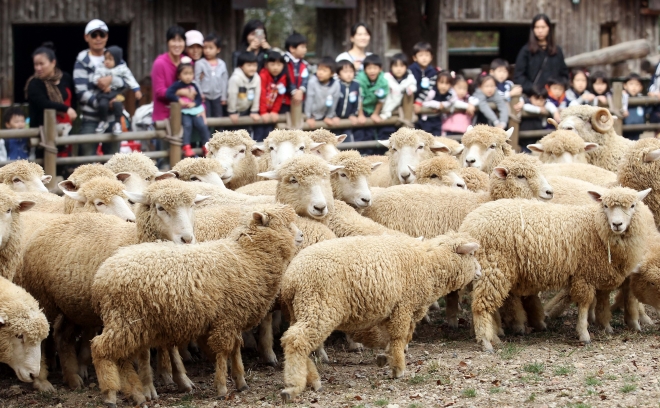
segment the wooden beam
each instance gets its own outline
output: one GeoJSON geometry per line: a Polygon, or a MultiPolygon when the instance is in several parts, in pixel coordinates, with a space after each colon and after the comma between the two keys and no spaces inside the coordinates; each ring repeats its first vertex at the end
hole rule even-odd
{"type": "Polygon", "coordinates": [[[653,49],[652,44],[647,40],[642,39],[625,42],[593,51],[576,55],[565,59],[566,64],[569,68],[590,66],[597,65],[606,65],[628,60],[641,58],[645,57],[651,53],[653,49]]]}

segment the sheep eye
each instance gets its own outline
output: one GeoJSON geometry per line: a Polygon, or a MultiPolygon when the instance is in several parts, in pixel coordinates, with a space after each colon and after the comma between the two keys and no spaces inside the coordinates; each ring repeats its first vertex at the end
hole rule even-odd
{"type": "Polygon", "coordinates": [[[390,149],[394,152],[398,151],[397,150],[397,149],[393,147],[390,149]]]}
{"type": "Polygon", "coordinates": [[[340,176],[345,178],[346,176],[347,178],[347,175],[343,173],[340,173],[340,176]]]}
{"type": "Polygon", "coordinates": [[[305,148],[305,146],[300,146],[299,149],[301,151],[303,151],[305,148]]]}
{"type": "Polygon", "coordinates": [[[421,150],[425,147],[423,145],[419,145],[421,146],[417,146],[419,147],[416,149],[421,150]]]}
{"type": "Polygon", "coordinates": [[[631,208],[635,208],[635,204],[632,204],[630,208],[633,209],[631,208]]]}
{"type": "Polygon", "coordinates": [[[497,145],[493,144],[489,146],[490,149],[494,149],[497,147],[495,146],[497,145]]]}
{"type": "Polygon", "coordinates": [[[101,202],[97,202],[96,205],[98,206],[102,206],[106,204],[102,202],[101,202]]]}
{"type": "Polygon", "coordinates": [[[22,181],[22,180],[18,178],[14,178],[13,181],[13,183],[21,183],[22,181]]]}
{"type": "Polygon", "coordinates": [[[129,199],[128,202],[129,204],[133,205],[136,203],[134,202],[133,201],[129,199]]]}
{"type": "Polygon", "coordinates": [[[432,178],[438,178],[437,174],[433,174],[429,177],[432,178]]]}
{"type": "Polygon", "coordinates": [[[525,179],[525,176],[523,175],[518,175],[517,178],[520,179],[525,179]]]}
{"type": "Polygon", "coordinates": [[[12,213],[11,212],[11,209],[9,209],[5,212],[8,214],[12,213]]]}
{"type": "Polygon", "coordinates": [[[245,149],[242,149],[238,152],[242,154],[245,153],[245,149]]]}
{"type": "Polygon", "coordinates": [[[192,181],[201,181],[198,177],[194,176],[189,179],[192,181]]]}
{"type": "Polygon", "coordinates": [[[147,177],[146,179],[145,177],[145,181],[150,181],[151,179],[151,177],[147,177]]]}
{"type": "Polygon", "coordinates": [[[603,204],[603,207],[607,209],[609,207],[607,205],[603,204]]]}
{"type": "Polygon", "coordinates": [[[158,206],[157,208],[157,212],[158,211],[162,212],[166,210],[161,206],[158,206]]]}
{"type": "Polygon", "coordinates": [[[24,334],[18,334],[20,335],[16,335],[16,338],[20,340],[22,340],[24,336],[22,335],[24,334]]]}
{"type": "Polygon", "coordinates": [[[298,183],[296,179],[295,178],[291,178],[290,181],[291,184],[296,184],[298,183]]]}
{"type": "Polygon", "coordinates": [[[270,151],[274,151],[274,147],[271,146],[270,149],[270,151]]]}

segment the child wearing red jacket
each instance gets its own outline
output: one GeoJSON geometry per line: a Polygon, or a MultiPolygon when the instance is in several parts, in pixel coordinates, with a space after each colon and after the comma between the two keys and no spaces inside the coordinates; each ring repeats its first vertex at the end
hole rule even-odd
{"type": "Polygon", "coordinates": [[[280,113],[285,113],[290,111],[292,103],[297,105],[302,104],[306,94],[309,77],[308,63],[303,59],[307,51],[307,41],[305,36],[294,31],[285,41],[285,47],[287,51],[285,55],[286,65],[286,74],[288,78],[287,92],[285,95],[282,108],[280,113]]]}
{"type": "MultiPolygon", "coordinates": [[[[261,90],[259,108],[259,112],[265,123],[277,121],[287,89],[287,77],[284,71],[285,59],[283,55],[276,51],[268,52],[265,66],[259,73],[261,80],[261,90]]],[[[274,123],[254,127],[254,140],[259,142],[263,141],[274,128],[274,123]]]]}

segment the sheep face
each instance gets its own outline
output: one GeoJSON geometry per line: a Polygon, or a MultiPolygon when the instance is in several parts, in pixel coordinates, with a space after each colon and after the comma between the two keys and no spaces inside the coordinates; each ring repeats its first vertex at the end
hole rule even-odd
{"type": "Polygon", "coordinates": [[[83,184],[77,191],[70,181],[64,181],[58,184],[64,194],[78,203],[72,212],[95,212],[118,217],[123,220],[131,222],[135,222],[135,215],[129,204],[129,198],[124,192],[124,188],[123,184],[116,180],[109,179],[104,177],[96,177],[83,184]]]}
{"type": "Polygon", "coordinates": [[[209,158],[187,158],[177,163],[172,169],[171,173],[175,174],[177,178],[183,181],[200,182],[216,185],[221,187],[225,187],[222,177],[224,173],[223,167],[217,160],[209,158]]]}
{"type": "Polygon", "coordinates": [[[221,180],[224,184],[228,184],[233,178],[235,173],[234,169],[238,167],[239,163],[244,160],[247,154],[252,154],[247,152],[248,148],[247,144],[228,145],[224,145],[217,147],[207,144],[208,152],[207,157],[217,160],[221,165],[225,173],[221,176],[221,180]]]}
{"type": "Polygon", "coordinates": [[[12,186],[14,191],[21,192],[48,192],[48,190],[45,185],[45,184],[49,183],[53,176],[47,175],[41,176],[35,176],[31,178],[27,179],[20,176],[14,176],[12,179],[12,186]]]}
{"type": "Polygon", "coordinates": [[[411,172],[410,168],[416,168],[421,161],[431,158],[437,153],[450,153],[450,149],[427,133],[408,129],[400,129],[391,136],[389,140],[385,141],[378,141],[383,145],[389,148],[388,153],[390,157],[390,172],[393,184],[410,184],[414,183],[416,179],[415,175],[411,172]]]}
{"type": "Polygon", "coordinates": [[[537,158],[523,154],[518,154],[503,160],[498,167],[494,168],[490,182],[490,192],[492,200],[518,198],[548,200],[553,198],[553,189],[541,172],[541,163],[537,158]]]}
{"type": "Polygon", "coordinates": [[[598,147],[598,145],[594,143],[584,141],[575,130],[557,130],[542,138],[538,143],[527,145],[528,149],[539,154],[539,159],[544,163],[550,164],[553,163],[587,163],[586,153],[598,147]]]}
{"type": "Polygon", "coordinates": [[[49,192],[45,185],[51,181],[52,176],[44,175],[43,169],[37,164],[28,162],[27,160],[20,160],[7,165],[0,170],[0,180],[9,186],[13,190],[19,192],[49,192]]]}
{"type": "Polygon", "coordinates": [[[313,142],[304,132],[288,131],[288,133],[283,132],[271,133],[265,141],[264,146],[270,156],[273,169],[277,169],[286,161],[292,158],[308,153],[311,153],[323,156],[317,152],[320,147],[325,145],[325,142],[313,142]]]}
{"type": "Polygon", "coordinates": [[[0,361],[9,365],[15,372],[20,381],[31,383],[39,375],[40,371],[41,349],[41,342],[46,336],[48,332],[48,324],[44,315],[37,311],[25,311],[26,315],[19,318],[10,320],[7,316],[0,315],[0,357],[0,361]],[[30,336],[24,330],[28,326],[20,323],[21,319],[29,322],[38,321],[41,326],[45,326],[46,330],[41,330],[43,336],[30,336]]]}
{"type": "Polygon", "coordinates": [[[588,191],[591,197],[597,202],[601,204],[602,211],[606,218],[609,227],[614,234],[620,235],[626,232],[637,209],[637,205],[650,193],[651,188],[638,192],[630,189],[622,188],[614,188],[604,194],[594,191],[588,191]]]}
{"type": "MultiPolygon", "coordinates": [[[[331,144],[326,143],[311,151],[312,153],[318,156],[327,161],[328,161],[337,155],[340,151],[336,146],[331,144]]],[[[346,135],[341,135],[344,136],[346,135]]]]}
{"type": "MultiPolygon", "coordinates": [[[[368,182],[368,175],[360,174],[351,174],[345,169],[341,169],[331,175],[332,181],[333,193],[336,199],[342,200],[348,204],[357,208],[365,208],[371,205],[371,193],[368,182]]],[[[379,167],[380,163],[374,163],[373,168],[379,167]]]]}
{"type": "Polygon", "coordinates": [[[347,135],[344,134],[340,135],[335,135],[331,132],[322,128],[308,133],[313,142],[322,143],[326,143],[311,152],[315,154],[327,161],[329,161],[341,152],[336,146],[341,143],[346,139],[347,135]]]}
{"type": "Polygon", "coordinates": [[[166,172],[157,172],[154,174],[147,177],[143,177],[139,174],[135,172],[121,172],[116,174],[116,179],[123,183],[126,190],[134,192],[142,192],[146,190],[146,188],[154,182],[176,177],[176,173],[166,172]]]}
{"type": "Polygon", "coordinates": [[[561,114],[561,121],[558,126],[558,130],[567,130],[574,131],[583,139],[588,142],[602,144],[603,140],[603,135],[610,133],[613,129],[614,118],[607,109],[603,108],[592,107],[581,105],[583,106],[572,107],[566,108],[561,114]]]}
{"type": "Polygon", "coordinates": [[[473,128],[470,126],[463,137],[463,142],[464,148],[462,154],[462,161],[463,167],[473,167],[479,169],[488,173],[492,169],[492,165],[506,156],[511,149],[507,142],[513,132],[513,127],[505,132],[503,130],[486,126],[477,126],[473,128]]]}
{"type": "Polygon", "coordinates": [[[410,168],[411,172],[415,175],[417,184],[424,184],[453,187],[461,189],[467,189],[466,182],[457,172],[460,168],[457,160],[453,156],[441,155],[421,162],[418,169],[410,168]]]}

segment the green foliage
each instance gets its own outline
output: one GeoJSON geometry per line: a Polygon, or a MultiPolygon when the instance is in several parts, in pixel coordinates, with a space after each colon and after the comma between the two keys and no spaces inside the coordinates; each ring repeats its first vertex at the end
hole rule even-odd
{"type": "Polygon", "coordinates": [[[264,22],[266,27],[268,43],[273,47],[284,49],[285,38],[295,30],[306,36],[308,41],[307,46],[309,52],[314,52],[316,44],[316,17],[317,9],[311,6],[295,4],[295,0],[268,0],[268,5],[267,9],[245,9],[245,21],[252,19],[258,19],[264,22]]]}
{"type": "Polygon", "coordinates": [[[473,388],[469,388],[462,391],[462,396],[468,398],[472,398],[476,397],[476,390],[473,388]]]}
{"type": "Polygon", "coordinates": [[[378,399],[375,403],[376,406],[387,406],[389,404],[389,400],[387,399],[378,399]]]}
{"type": "Polygon", "coordinates": [[[523,369],[526,372],[534,374],[540,374],[544,372],[545,370],[545,365],[542,363],[532,363],[524,366],[523,369]]]}
{"type": "Polygon", "coordinates": [[[505,360],[509,360],[512,359],[519,354],[524,350],[524,347],[518,345],[514,343],[507,343],[507,344],[503,346],[501,351],[500,353],[500,357],[505,360]]]}
{"type": "Polygon", "coordinates": [[[554,369],[554,375],[557,376],[564,376],[569,374],[573,372],[575,370],[571,367],[567,366],[561,366],[554,369]]]}
{"type": "Polygon", "coordinates": [[[598,386],[602,384],[602,383],[599,379],[592,375],[593,376],[588,376],[585,381],[588,386],[598,386]]]}
{"type": "Polygon", "coordinates": [[[621,388],[621,392],[624,393],[629,393],[636,390],[636,385],[634,384],[626,384],[621,388]]]}

